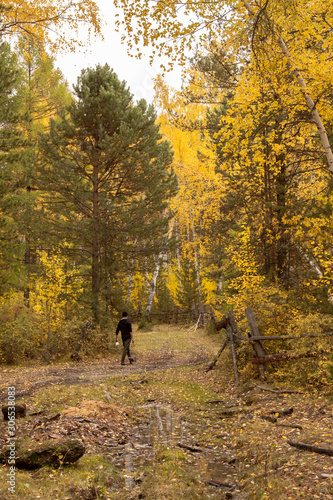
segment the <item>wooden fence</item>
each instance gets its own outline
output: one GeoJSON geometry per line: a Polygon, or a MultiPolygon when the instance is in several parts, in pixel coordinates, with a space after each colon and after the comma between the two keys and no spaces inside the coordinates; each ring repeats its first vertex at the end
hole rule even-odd
{"type": "Polygon", "coordinates": [[[211,323],[215,325],[215,329],[219,331],[223,328],[227,331],[227,336],[216,357],[210,364],[206,371],[211,370],[215,365],[219,357],[227,345],[230,343],[236,386],[239,382],[239,378],[237,362],[237,347],[241,341],[251,344],[253,351],[252,363],[258,365],[261,378],[265,378],[265,364],[292,359],[298,359],[306,357],[315,357],[321,353],[296,353],[289,351],[269,354],[263,342],[270,341],[284,341],[308,337],[332,336],[333,332],[325,332],[317,334],[307,334],[296,336],[283,335],[271,336],[260,335],[260,333],[256,322],[253,309],[249,307],[244,310],[248,321],[249,329],[246,336],[241,334],[238,328],[233,312],[230,312],[217,323],[211,307],[206,307],[201,303],[198,308],[194,303],[190,311],[182,311],[177,308],[168,311],[152,312],[148,315],[142,310],[140,302],[138,308],[130,313],[130,318],[133,323],[136,323],[143,319],[149,321],[155,321],[166,324],[187,324],[193,321],[198,328],[203,327],[211,323]]]}
{"type": "Polygon", "coordinates": [[[250,343],[253,349],[253,354],[252,363],[258,365],[261,377],[265,378],[265,372],[264,368],[266,363],[271,363],[275,362],[308,357],[315,357],[322,353],[314,352],[301,353],[301,354],[290,351],[268,354],[266,348],[263,344],[264,341],[274,341],[289,340],[310,337],[308,338],[327,336],[332,336],[333,332],[324,332],[316,334],[307,334],[296,336],[283,335],[279,336],[266,336],[260,335],[259,331],[252,308],[248,307],[245,311],[249,327],[248,337],[241,335],[237,326],[233,313],[229,312],[220,322],[215,324],[217,332],[225,327],[227,334],[227,338],[213,361],[208,367],[206,371],[211,370],[215,365],[220,355],[230,340],[236,385],[238,385],[239,380],[237,363],[236,350],[237,343],[242,342],[250,343]]]}
{"type": "Polygon", "coordinates": [[[151,312],[148,314],[142,310],[141,304],[139,302],[138,308],[129,314],[130,320],[134,323],[138,323],[140,320],[145,319],[149,322],[154,321],[166,324],[186,324],[192,322],[196,322],[198,327],[203,327],[212,322],[215,322],[215,318],[211,307],[206,307],[201,303],[198,308],[194,303],[192,306],[190,311],[182,311],[177,308],[175,308],[169,311],[151,312]]]}

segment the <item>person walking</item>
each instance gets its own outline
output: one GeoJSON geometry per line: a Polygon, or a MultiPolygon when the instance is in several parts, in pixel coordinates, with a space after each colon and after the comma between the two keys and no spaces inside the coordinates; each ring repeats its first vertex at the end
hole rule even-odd
{"type": "Polygon", "coordinates": [[[120,330],[123,344],[123,349],[121,361],[121,365],[125,365],[125,359],[127,354],[131,365],[133,362],[130,352],[130,348],[131,340],[134,345],[134,341],[131,322],[128,318],[128,313],[124,311],[122,314],[122,318],[119,322],[117,326],[116,333],[116,344],[118,341],[118,334],[120,330]]]}

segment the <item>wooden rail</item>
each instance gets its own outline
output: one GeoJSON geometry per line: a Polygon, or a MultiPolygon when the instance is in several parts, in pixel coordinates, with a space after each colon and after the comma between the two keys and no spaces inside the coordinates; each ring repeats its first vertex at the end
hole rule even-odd
{"type": "Polygon", "coordinates": [[[236,385],[238,385],[237,350],[237,342],[241,341],[245,341],[251,344],[254,352],[253,353],[252,363],[258,366],[262,378],[265,378],[265,364],[282,361],[302,359],[303,358],[317,357],[321,354],[329,354],[330,350],[320,350],[315,352],[311,351],[300,353],[290,350],[291,351],[269,354],[266,349],[262,341],[281,341],[296,340],[302,338],[313,338],[333,335],[333,331],[311,334],[302,334],[298,336],[281,335],[279,336],[260,335],[259,331],[252,308],[248,307],[245,311],[249,326],[248,338],[240,334],[232,311],[222,318],[222,320],[215,324],[217,332],[223,328],[226,329],[227,335],[226,340],[215,359],[209,366],[206,371],[208,371],[214,367],[218,358],[230,340],[234,370],[236,385]]]}

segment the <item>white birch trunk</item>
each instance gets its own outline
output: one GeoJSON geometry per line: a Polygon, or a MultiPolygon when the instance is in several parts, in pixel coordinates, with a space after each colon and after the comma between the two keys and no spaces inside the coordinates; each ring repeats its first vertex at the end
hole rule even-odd
{"type": "Polygon", "coordinates": [[[221,274],[220,278],[217,284],[217,292],[222,292],[223,282],[223,275],[221,274]]]}
{"type": "MultiPolygon", "coordinates": [[[[307,91],[306,83],[305,82],[300,71],[297,68],[286,44],[282,37],[278,35],[278,43],[284,55],[288,60],[292,68],[292,71],[303,94],[311,114],[320,136],[322,144],[330,170],[333,172],[333,154],[326,131],[313,99],[307,91]]],[[[251,17],[255,17],[255,14],[248,2],[246,0],[242,0],[243,5],[245,6],[248,12],[251,17]]]]}
{"type": "MultiPolygon", "coordinates": [[[[308,263],[313,271],[321,278],[324,278],[323,274],[320,269],[316,263],[317,262],[312,261],[306,253],[296,244],[295,243],[296,248],[305,259],[308,263]]],[[[332,294],[328,291],[327,293],[329,302],[333,305],[333,298],[332,294]]]]}
{"type": "Polygon", "coordinates": [[[131,269],[129,269],[128,280],[128,291],[125,303],[125,308],[127,308],[130,302],[131,297],[131,293],[133,285],[133,268],[131,269]]]}
{"type": "Polygon", "coordinates": [[[148,266],[148,260],[146,256],[145,258],[145,273],[146,281],[147,293],[149,293],[150,287],[150,282],[148,266]]]}
{"type": "Polygon", "coordinates": [[[181,275],[181,270],[180,255],[178,241],[178,222],[176,218],[175,222],[176,240],[177,240],[176,253],[177,266],[179,279],[179,288],[181,294],[183,291],[181,275]]]}
{"type": "Polygon", "coordinates": [[[161,260],[164,252],[160,252],[157,259],[150,286],[149,294],[146,309],[146,314],[149,316],[152,306],[155,294],[156,289],[156,285],[159,272],[161,264],[161,260]]]}
{"type": "Polygon", "coordinates": [[[201,303],[202,300],[201,285],[200,271],[198,257],[197,253],[196,236],[193,218],[192,221],[192,232],[194,247],[195,268],[195,269],[197,280],[198,288],[199,302],[201,303]]]}
{"type": "MultiPolygon", "coordinates": [[[[156,262],[155,267],[151,281],[150,281],[149,277],[148,266],[148,261],[145,257],[146,275],[146,279],[148,294],[148,298],[147,302],[146,311],[147,316],[151,315],[150,314],[153,302],[155,296],[157,280],[158,277],[162,259],[167,257],[166,252],[160,251],[157,258],[156,262]]],[[[172,221],[170,225],[167,237],[168,237],[168,241],[171,238],[173,230],[173,225],[174,221],[172,221]]]]}
{"type": "MultiPolygon", "coordinates": [[[[135,260],[133,256],[129,264],[128,265],[128,291],[125,303],[125,308],[127,308],[130,302],[132,289],[133,287],[133,280],[134,264],[135,260]]],[[[135,246],[137,243],[137,239],[136,237],[134,244],[135,246]]]]}

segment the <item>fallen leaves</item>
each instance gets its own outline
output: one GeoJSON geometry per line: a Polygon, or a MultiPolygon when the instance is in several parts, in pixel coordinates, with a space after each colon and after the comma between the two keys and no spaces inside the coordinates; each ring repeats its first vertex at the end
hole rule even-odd
{"type": "Polygon", "coordinates": [[[95,451],[101,447],[112,447],[117,446],[118,442],[124,440],[128,434],[130,426],[125,412],[120,408],[115,405],[92,399],[83,398],[77,406],[68,407],[60,412],[58,418],[49,418],[45,417],[39,420],[38,425],[34,425],[30,433],[31,437],[39,441],[51,438],[58,439],[67,436],[75,436],[81,439],[87,448],[87,453],[95,451]]]}

